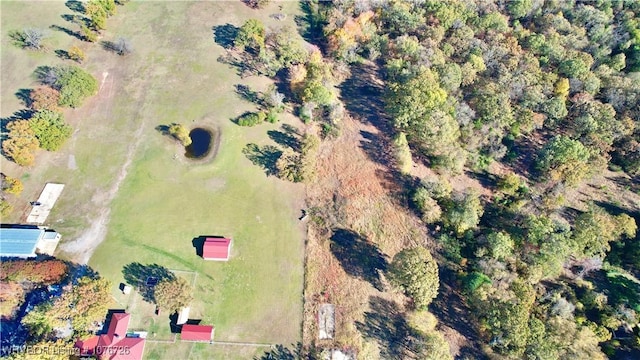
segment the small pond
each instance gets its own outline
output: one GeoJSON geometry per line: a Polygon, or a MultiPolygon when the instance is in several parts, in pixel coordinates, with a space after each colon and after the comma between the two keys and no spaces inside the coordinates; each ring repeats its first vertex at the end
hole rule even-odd
{"type": "Polygon", "coordinates": [[[185,156],[192,159],[199,159],[204,157],[210,152],[212,145],[212,141],[213,135],[211,131],[203,128],[194,128],[189,135],[192,141],[190,145],[186,147],[186,151],[185,156]]]}

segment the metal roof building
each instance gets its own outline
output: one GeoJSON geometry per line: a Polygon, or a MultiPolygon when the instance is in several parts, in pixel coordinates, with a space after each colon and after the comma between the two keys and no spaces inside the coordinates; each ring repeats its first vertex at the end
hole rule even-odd
{"type": "Polygon", "coordinates": [[[23,258],[36,257],[36,252],[41,253],[52,254],[56,247],[60,239],[60,235],[56,232],[40,228],[3,228],[0,228],[0,256],[5,257],[19,257],[23,258]]]}

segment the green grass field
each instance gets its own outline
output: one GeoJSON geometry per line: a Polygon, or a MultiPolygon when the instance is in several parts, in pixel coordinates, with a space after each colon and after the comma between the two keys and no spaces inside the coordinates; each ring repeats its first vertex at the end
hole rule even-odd
{"type": "MultiPolygon", "coordinates": [[[[102,40],[114,40],[118,35],[130,38],[135,51],[127,57],[120,57],[103,49],[100,45],[83,43],[62,32],[52,30],[47,51],[40,53],[14,48],[7,39],[8,31],[30,27],[47,27],[52,24],[73,28],[59,16],[73,13],[60,2],[42,2],[35,6],[20,2],[2,2],[2,118],[21,108],[13,92],[36,85],[31,75],[37,66],[59,64],[53,50],[80,44],[89,56],[85,66],[102,84],[101,92],[78,109],[65,112],[76,133],[59,153],[39,153],[34,168],[21,169],[2,158],[3,172],[23,178],[26,191],[15,201],[17,210],[9,221],[18,222],[26,210],[26,203],[38,194],[46,181],[57,181],[67,185],[48,221],[68,242],[82,234],[106,208],[110,209],[106,237],[89,262],[101,275],[113,281],[115,297],[118,283],[123,281],[122,268],[128,263],[158,264],[174,270],[198,272],[192,315],[216,326],[216,340],[290,344],[301,340],[304,228],[297,220],[304,195],[304,188],[268,176],[242,154],[242,148],[249,142],[260,144],[272,143],[265,133],[280,126],[267,124],[251,129],[239,127],[228,120],[254,107],[235,95],[233,84],[242,83],[263,91],[269,83],[263,78],[240,79],[235,69],[216,61],[224,49],[214,42],[212,26],[230,23],[239,27],[247,18],[258,17],[270,26],[293,25],[298,3],[273,4],[271,11],[254,11],[239,2],[133,2],[118,8],[118,14],[109,20],[102,40]],[[156,126],[179,122],[189,127],[205,125],[220,129],[221,141],[217,157],[207,163],[193,163],[182,158],[178,145],[155,130],[156,126]],[[228,263],[207,262],[196,256],[191,240],[201,235],[222,235],[233,238],[232,258],[228,263]],[[286,21],[278,22],[267,15],[280,11],[288,14],[286,21]],[[121,174],[126,174],[118,189],[114,188],[121,174]],[[124,168],[128,155],[132,164],[124,168]],[[117,190],[111,200],[110,190],[117,190]]],[[[248,358],[260,353],[260,348],[182,344],[148,343],[145,353],[147,358],[248,358]]],[[[295,125],[297,120],[290,116],[283,120],[295,125]]]]}

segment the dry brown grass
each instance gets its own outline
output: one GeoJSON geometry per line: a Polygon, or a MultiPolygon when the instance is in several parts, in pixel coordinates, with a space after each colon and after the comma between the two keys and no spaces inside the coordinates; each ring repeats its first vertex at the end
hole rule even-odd
{"type": "Polygon", "coordinates": [[[347,274],[339,261],[330,249],[332,229],[341,228],[352,230],[378,247],[380,252],[390,259],[402,248],[420,243],[428,245],[429,240],[424,229],[415,217],[393,197],[387,177],[390,173],[389,169],[371,159],[360,146],[362,130],[374,133],[379,132],[375,127],[347,118],[341,125],[341,135],[336,139],[323,142],[318,153],[317,178],[307,189],[307,199],[309,207],[316,209],[311,219],[308,234],[305,294],[304,345],[337,346],[348,347],[360,352],[364,349],[374,349],[378,347],[367,340],[359,331],[356,324],[364,321],[364,314],[369,308],[369,296],[379,296],[396,302],[402,309],[406,300],[404,296],[392,291],[386,283],[381,293],[368,282],[347,274]],[[333,341],[318,341],[317,314],[318,305],[325,302],[336,304],[336,333],[333,341]]]}

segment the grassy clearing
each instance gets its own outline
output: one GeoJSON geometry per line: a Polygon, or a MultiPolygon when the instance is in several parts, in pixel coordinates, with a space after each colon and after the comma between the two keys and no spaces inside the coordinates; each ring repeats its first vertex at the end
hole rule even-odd
{"type": "MultiPolygon", "coordinates": [[[[264,79],[239,79],[235,70],[216,61],[224,50],[213,41],[212,26],[230,23],[238,27],[249,17],[261,17],[268,25],[293,24],[293,13],[298,11],[296,3],[283,3],[283,12],[290,14],[284,22],[268,18],[270,11],[253,11],[241,3],[195,2],[133,2],[120,9],[116,16],[109,20],[103,41],[122,36],[130,38],[135,51],[126,58],[107,52],[97,44],[87,45],[87,68],[102,82],[100,93],[79,109],[65,112],[76,132],[70,142],[58,153],[39,153],[33,169],[20,169],[3,160],[3,171],[25,179],[25,191],[15,202],[26,211],[25,203],[38,194],[45,181],[56,181],[68,184],[48,221],[69,240],[76,238],[106,208],[111,209],[107,237],[91,258],[90,265],[114,283],[114,295],[117,299],[116,285],[123,280],[122,269],[127,263],[159,264],[172,269],[198,272],[192,315],[201,317],[203,323],[216,325],[216,340],[291,344],[300,340],[303,243],[303,228],[297,221],[304,193],[303,188],[267,176],[243,155],[241,150],[248,142],[270,144],[266,131],[280,126],[268,124],[252,129],[239,128],[228,120],[253,108],[234,94],[233,85],[240,82],[262,91],[267,86],[264,79]],[[155,130],[156,126],[179,121],[187,126],[206,125],[219,129],[222,134],[218,156],[207,164],[196,164],[173,156],[182,151],[175,143],[155,130]],[[199,235],[226,235],[234,238],[232,258],[228,263],[206,262],[197,257],[191,241],[199,235]],[[128,155],[133,159],[113,200],[109,195],[128,155]],[[75,160],[76,168],[69,166],[71,157],[75,160]]],[[[60,62],[50,52],[35,54],[12,48],[2,59],[2,115],[7,116],[20,107],[11,92],[33,84],[29,77],[35,67],[60,62]]],[[[39,28],[59,21],[61,14],[72,13],[61,3],[44,3],[34,8],[27,4],[2,2],[3,35],[14,26],[20,28],[25,13],[38,12],[39,28]]],[[[256,349],[205,347],[196,345],[191,358],[245,358],[256,353],[256,349]]],[[[184,344],[168,346],[150,343],[147,347],[147,358],[185,358],[192,347],[184,344]]],[[[66,48],[75,41],[65,34],[57,35],[55,48],[66,48]]],[[[11,220],[19,222],[19,210],[11,220]]],[[[274,4],[271,12],[278,12],[278,5],[274,4]]]]}

